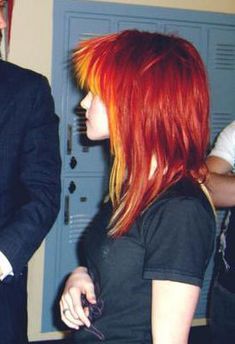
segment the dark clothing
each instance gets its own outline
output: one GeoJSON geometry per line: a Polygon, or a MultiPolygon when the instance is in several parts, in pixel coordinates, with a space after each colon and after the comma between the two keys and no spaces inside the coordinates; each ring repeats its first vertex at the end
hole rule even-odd
{"type": "Polygon", "coordinates": [[[22,272],[15,278],[11,280],[11,283],[0,283],[0,300],[1,304],[0,309],[0,343],[11,344],[23,344],[28,343],[27,338],[27,307],[26,309],[27,301],[27,268],[24,268],[22,272]]]}
{"type": "Polygon", "coordinates": [[[222,227],[222,231],[220,237],[220,248],[216,258],[217,264],[215,284],[212,291],[210,315],[210,326],[213,340],[213,344],[233,344],[235,341],[235,249],[234,251],[235,243],[235,208],[231,208],[228,212],[222,227]]]}
{"type": "Polygon", "coordinates": [[[212,291],[211,306],[211,320],[210,327],[212,335],[213,344],[234,344],[235,340],[235,300],[234,293],[229,292],[228,290],[222,287],[219,283],[215,283],[212,291]]]}
{"type": "Polygon", "coordinates": [[[224,222],[221,235],[221,242],[219,256],[220,263],[218,275],[218,282],[226,289],[231,292],[235,294],[235,249],[234,251],[235,243],[235,208],[231,208],[228,212],[227,217],[224,222]]]}
{"type": "MultiPolygon", "coordinates": [[[[43,239],[53,224],[58,213],[60,201],[60,163],[58,133],[58,119],[54,112],[54,105],[49,86],[47,80],[41,75],[0,60],[0,159],[1,163],[0,176],[0,251],[7,257],[13,268],[14,276],[11,281],[5,281],[0,284],[0,306],[1,310],[0,321],[1,326],[0,339],[1,344],[12,343],[4,339],[8,336],[7,331],[15,331],[12,325],[16,320],[7,322],[9,318],[4,315],[9,312],[16,313],[19,326],[25,331],[25,316],[22,309],[26,307],[25,297],[26,289],[22,293],[22,272],[28,261],[43,239]],[[23,296],[21,307],[15,303],[5,302],[16,293],[15,298],[23,296]],[[2,297],[6,298],[3,303],[2,297]],[[11,288],[15,288],[14,293],[11,288]]],[[[21,343],[19,332],[16,343],[21,343]]]]}
{"type": "MultiPolygon", "coordinates": [[[[208,200],[198,185],[186,180],[182,180],[170,188],[152,203],[135,222],[128,233],[121,237],[114,239],[107,235],[107,228],[112,210],[110,203],[106,204],[96,220],[96,225],[89,230],[85,240],[85,252],[87,259],[87,266],[96,286],[96,291],[102,312],[102,316],[93,322],[94,330],[104,335],[105,341],[110,344],[148,344],[152,342],[151,335],[151,298],[152,280],[171,280],[196,285],[201,287],[205,270],[213,249],[215,229],[215,218],[208,200]]],[[[99,338],[94,333],[88,332],[85,328],[75,332],[75,339],[77,343],[100,343],[99,338]]]]}
{"type": "Polygon", "coordinates": [[[235,272],[235,249],[234,251],[235,243],[235,229],[234,231],[235,225],[235,208],[231,208],[230,211],[229,222],[226,234],[226,244],[225,257],[231,269],[235,272]]]}

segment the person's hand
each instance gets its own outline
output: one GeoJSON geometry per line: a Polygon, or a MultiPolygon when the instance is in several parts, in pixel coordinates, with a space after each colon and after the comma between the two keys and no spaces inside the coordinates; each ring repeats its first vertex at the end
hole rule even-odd
{"type": "Polygon", "coordinates": [[[89,312],[88,307],[83,307],[82,302],[82,296],[84,296],[89,303],[94,304],[96,303],[96,298],[94,288],[94,284],[85,267],[79,267],[75,269],[66,282],[65,286],[60,302],[60,306],[61,318],[64,323],[69,327],[75,329],[79,329],[80,326],[84,326],[90,327],[91,324],[89,318],[88,320],[89,312]]]}

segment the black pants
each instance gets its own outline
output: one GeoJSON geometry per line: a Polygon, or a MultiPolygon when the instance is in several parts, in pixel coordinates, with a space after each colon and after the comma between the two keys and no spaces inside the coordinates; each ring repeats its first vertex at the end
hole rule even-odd
{"type": "Polygon", "coordinates": [[[19,277],[15,278],[14,277],[8,282],[0,282],[0,344],[24,344],[28,343],[27,334],[27,268],[23,272],[19,277]]]}
{"type": "Polygon", "coordinates": [[[213,344],[235,344],[235,294],[229,291],[219,284],[219,282],[216,282],[213,289],[212,293],[211,302],[211,312],[210,317],[211,319],[210,324],[212,335],[213,340],[213,344]]]}

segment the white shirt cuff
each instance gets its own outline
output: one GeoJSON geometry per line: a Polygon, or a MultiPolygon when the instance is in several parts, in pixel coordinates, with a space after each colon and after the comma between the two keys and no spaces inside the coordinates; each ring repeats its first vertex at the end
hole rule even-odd
{"type": "Polygon", "coordinates": [[[14,275],[12,267],[9,261],[5,255],[0,251],[0,265],[2,273],[0,277],[0,280],[2,280],[9,275],[14,275]]]}

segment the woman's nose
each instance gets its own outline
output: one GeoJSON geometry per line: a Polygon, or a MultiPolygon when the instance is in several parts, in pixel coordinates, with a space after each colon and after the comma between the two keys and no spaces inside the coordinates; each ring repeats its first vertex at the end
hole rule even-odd
{"type": "Polygon", "coordinates": [[[81,100],[80,104],[82,108],[86,110],[90,107],[92,100],[93,96],[91,92],[87,92],[89,93],[81,100]]]}

